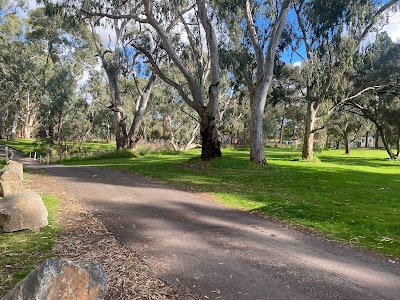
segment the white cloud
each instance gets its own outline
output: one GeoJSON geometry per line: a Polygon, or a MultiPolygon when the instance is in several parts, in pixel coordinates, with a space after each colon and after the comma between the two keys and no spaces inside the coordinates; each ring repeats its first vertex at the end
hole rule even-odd
{"type": "Polygon", "coordinates": [[[388,23],[388,24],[382,27],[381,31],[386,31],[393,41],[400,41],[400,11],[396,11],[398,12],[393,12],[389,14],[388,23]]]}
{"type": "Polygon", "coordinates": [[[297,61],[292,64],[294,67],[301,67],[303,63],[303,61],[297,61]]]}

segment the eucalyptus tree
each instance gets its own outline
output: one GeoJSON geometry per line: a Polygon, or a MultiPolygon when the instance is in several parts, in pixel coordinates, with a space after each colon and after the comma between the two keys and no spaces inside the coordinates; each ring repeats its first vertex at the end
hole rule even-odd
{"type": "MultiPolygon", "coordinates": [[[[21,110],[26,102],[29,102],[30,91],[34,91],[35,85],[27,69],[34,64],[25,58],[33,54],[31,50],[24,40],[24,30],[22,20],[14,14],[6,14],[3,20],[0,24],[0,38],[1,42],[0,47],[0,74],[2,79],[0,83],[2,108],[0,109],[1,119],[1,135],[3,136],[7,124],[10,130],[11,139],[15,139],[19,123],[20,118],[26,116],[26,114],[21,114],[21,110]]],[[[26,124],[25,128],[29,128],[26,124]]]]}
{"type": "Polygon", "coordinates": [[[363,132],[367,129],[369,125],[367,120],[363,117],[359,115],[352,112],[345,108],[332,114],[330,117],[328,128],[328,135],[336,137],[336,141],[338,146],[342,141],[345,147],[345,154],[350,154],[351,144],[361,137],[363,132]]]}
{"type": "Polygon", "coordinates": [[[202,144],[201,159],[208,160],[221,156],[220,143],[217,128],[217,118],[220,78],[218,44],[218,36],[216,30],[216,18],[217,10],[204,0],[188,1],[157,1],[146,0],[142,1],[126,1],[129,8],[123,12],[113,13],[112,5],[108,7],[104,6],[95,8],[87,7],[85,11],[90,15],[104,16],[124,21],[129,20],[134,20],[140,25],[142,30],[153,40],[160,41],[161,55],[166,55],[171,63],[167,65],[167,69],[160,65],[155,56],[148,50],[148,43],[151,39],[132,40],[131,44],[147,57],[147,61],[156,74],[164,81],[175,88],[186,104],[196,111],[199,119],[202,144]],[[181,75],[178,81],[174,81],[169,72],[172,68],[181,75]]]}
{"type": "Polygon", "coordinates": [[[400,45],[391,41],[387,34],[382,34],[377,37],[376,42],[368,47],[364,53],[360,53],[361,59],[357,68],[357,72],[354,76],[354,89],[353,93],[368,89],[361,97],[355,98],[348,101],[347,105],[353,108],[354,113],[356,113],[371,121],[376,127],[381,137],[386,150],[391,159],[397,159],[398,156],[392,150],[392,144],[398,148],[398,144],[400,133],[400,125],[398,116],[400,112],[400,45]]]}
{"type": "Polygon", "coordinates": [[[358,95],[348,96],[345,92],[351,83],[348,79],[354,71],[353,56],[361,43],[377,23],[381,16],[398,2],[398,0],[378,1],[367,0],[345,1],[300,0],[294,6],[297,17],[298,30],[300,34],[297,45],[302,45],[305,49],[305,57],[303,57],[303,72],[306,80],[305,89],[305,96],[307,107],[306,121],[305,125],[302,155],[303,159],[312,160],[313,156],[313,150],[314,134],[325,127],[326,117],[346,101],[362,94],[365,91],[360,91],[358,95]],[[330,7],[329,11],[326,7],[330,7]]]}
{"type": "MultiPolygon", "coordinates": [[[[136,70],[144,63],[138,52],[132,50],[131,43],[141,38],[138,34],[140,30],[132,17],[141,6],[140,2],[130,1],[87,1],[44,1],[49,12],[53,15],[62,14],[67,19],[80,23],[85,22],[90,29],[98,58],[107,76],[110,96],[110,103],[109,107],[114,116],[114,124],[117,149],[134,148],[139,138],[139,130],[151,93],[157,80],[157,75],[149,69],[145,74],[136,74],[136,70]],[[133,99],[137,104],[134,111],[131,126],[127,122],[129,114],[125,109],[121,96],[121,82],[131,78],[137,82],[137,76],[147,78],[147,84],[137,89],[140,96],[137,101],[133,99]],[[108,39],[103,40],[98,33],[105,30],[109,31],[108,39]],[[124,15],[128,11],[133,15],[124,15]]],[[[158,64],[162,61],[158,55],[159,47],[158,43],[146,43],[146,48],[158,64]]]]}
{"type": "Polygon", "coordinates": [[[250,100],[251,117],[250,120],[250,161],[262,165],[267,163],[264,148],[264,140],[263,129],[265,106],[267,102],[267,96],[273,80],[274,65],[276,58],[276,51],[281,41],[281,37],[289,10],[294,1],[289,0],[259,1],[244,0],[242,1],[236,1],[234,5],[223,0],[220,6],[224,7],[222,16],[230,31],[230,38],[224,46],[224,56],[225,62],[236,77],[244,83],[247,89],[250,100]],[[237,19],[243,21],[238,23],[237,19]]]}

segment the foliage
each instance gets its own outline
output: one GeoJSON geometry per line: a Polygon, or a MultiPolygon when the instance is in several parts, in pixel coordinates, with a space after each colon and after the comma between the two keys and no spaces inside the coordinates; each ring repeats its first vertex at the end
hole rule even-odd
{"type": "Polygon", "coordinates": [[[40,263],[47,258],[52,257],[52,248],[59,230],[55,215],[59,209],[59,201],[56,197],[49,195],[42,195],[43,200],[49,213],[49,225],[39,232],[23,231],[12,233],[4,233],[0,235],[0,246],[1,250],[0,261],[0,290],[0,296],[1,296],[34,269],[40,263]]]}

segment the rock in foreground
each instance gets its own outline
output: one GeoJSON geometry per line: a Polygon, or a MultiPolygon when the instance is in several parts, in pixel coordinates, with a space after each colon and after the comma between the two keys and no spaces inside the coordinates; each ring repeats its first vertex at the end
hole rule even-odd
{"type": "Polygon", "coordinates": [[[64,259],[47,259],[33,271],[24,279],[20,282],[5,296],[0,300],[26,300],[30,299],[41,300],[100,300],[105,298],[107,287],[105,273],[100,263],[94,262],[75,262],[64,259]]]}
{"type": "Polygon", "coordinates": [[[48,214],[47,210],[40,195],[33,191],[25,191],[23,192],[17,193],[5,198],[5,202],[0,203],[0,230],[6,232],[13,232],[26,229],[36,231],[48,225],[48,219],[47,221],[48,214]]]}
{"type": "Polygon", "coordinates": [[[15,193],[22,192],[24,189],[22,182],[23,180],[23,165],[17,162],[9,161],[5,167],[0,171],[0,197],[6,197],[15,193]]]}

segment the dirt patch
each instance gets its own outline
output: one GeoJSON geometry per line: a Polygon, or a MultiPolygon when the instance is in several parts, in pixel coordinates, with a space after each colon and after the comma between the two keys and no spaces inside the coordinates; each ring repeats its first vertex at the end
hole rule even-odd
{"type": "Polygon", "coordinates": [[[156,277],[155,273],[150,270],[145,261],[141,260],[132,250],[120,244],[98,219],[84,209],[79,200],[66,192],[64,188],[53,178],[45,174],[41,170],[31,169],[26,171],[31,174],[25,182],[30,188],[40,193],[50,194],[60,198],[61,210],[57,215],[57,219],[61,228],[61,232],[53,249],[55,256],[67,258],[73,260],[87,260],[100,262],[106,270],[108,286],[108,291],[106,299],[161,299],[186,299],[190,300],[199,299],[194,293],[180,286],[169,286],[156,277]]]}

